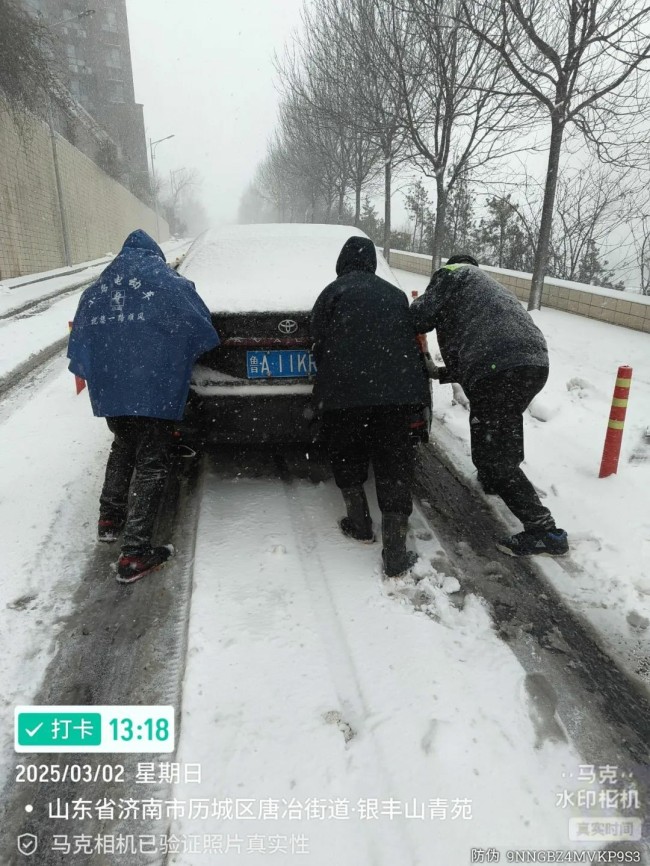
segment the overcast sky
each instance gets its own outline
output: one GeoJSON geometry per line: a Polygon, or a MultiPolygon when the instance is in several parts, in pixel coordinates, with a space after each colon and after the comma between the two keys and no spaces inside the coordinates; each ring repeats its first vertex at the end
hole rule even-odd
{"type": "Polygon", "coordinates": [[[236,221],[239,198],[265,151],[267,139],[273,130],[278,99],[274,85],[273,52],[281,51],[292,30],[298,25],[302,0],[127,0],[136,100],[143,103],[147,136],[155,140],[174,133],[175,138],[156,147],[156,171],[168,180],[170,170],[185,167],[198,169],[202,178],[201,197],[214,223],[236,221]]]}

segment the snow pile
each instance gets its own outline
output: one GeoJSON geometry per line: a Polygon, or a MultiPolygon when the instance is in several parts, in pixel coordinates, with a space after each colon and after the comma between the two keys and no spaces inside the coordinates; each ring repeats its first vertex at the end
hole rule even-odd
{"type": "MultiPolygon", "coordinates": [[[[211,310],[217,312],[243,312],[247,311],[292,312],[310,310],[321,291],[336,278],[335,265],[342,246],[350,236],[365,236],[361,230],[352,226],[296,224],[227,225],[210,231],[196,243],[179,270],[196,284],[197,290],[211,310]]],[[[377,275],[395,284],[394,276],[378,250],[377,275]]]]}

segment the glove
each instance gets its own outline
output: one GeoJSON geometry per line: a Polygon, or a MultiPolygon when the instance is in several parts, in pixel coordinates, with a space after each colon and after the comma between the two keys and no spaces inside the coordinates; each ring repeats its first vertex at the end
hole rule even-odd
{"type": "Polygon", "coordinates": [[[438,380],[440,377],[441,371],[445,371],[445,367],[438,367],[433,360],[429,352],[424,352],[424,358],[425,368],[430,379],[438,380]]]}

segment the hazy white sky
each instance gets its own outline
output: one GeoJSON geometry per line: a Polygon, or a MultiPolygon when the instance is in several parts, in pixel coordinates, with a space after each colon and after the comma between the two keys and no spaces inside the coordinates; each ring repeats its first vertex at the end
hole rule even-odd
{"type": "Polygon", "coordinates": [[[214,223],[235,221],[240,194],[251,179],[257,163],[264,155],[267,139],[273,130],[278,99],[274,85],[273,52],[281,51],[292,30],[298,25],[302,0],[127,0],[136,100],[143,103],[147,136],[155,140],[173,134],[174,138],[156,147],[156,171],[168,180],[170,170],[185,167],[198,169],[203,179],[201,197],[214,223]]]}

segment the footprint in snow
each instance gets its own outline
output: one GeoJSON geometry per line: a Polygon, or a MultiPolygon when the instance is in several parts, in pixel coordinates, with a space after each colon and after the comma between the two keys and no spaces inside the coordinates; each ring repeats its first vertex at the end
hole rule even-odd
{"type": "Polygon", "coordinates": [[[580,399],[584,399],[585,397],[589,397],[594,390],[594,386],[586,379],[579,377],[573,377],[566,382],[566,387],[568,391],[580,399]]]}
{"type": "Polygon", "coordinates": [[[36,600],[37,596],[36,594],[32,595],[26,595],[18,598],[13,601],[6,604],[6,607],[13,610],[22,611],[26,609],[36,600]]]}
{"type": "Polygon", "coordinates": [[[346,744],[352,740],[356,736],[356,732],[352,728],[350,724],[342,718],[342,714],[338,711],[332,710],[324,713],[323,718],[326,723],[332,725],[336,725],[343,735],[346,744]]]}
{"type": "Polygon", "coordinates": [[[542,673],[533,673],[527,675],[524,682],[524,686],[527,696],[528,710],[536,735],[535,749],[540,749],[546,741],[555,742],[568,742],[567,736],[556,715],[558,700],[557,694],[548,679],[542,673]]]}
{"type": "Polygon", "coordinates": [[[650,624],[650,619],[644,616],[637,611],[633,610],[628,612],[626,619],[629,625],[634,629],[641,631],[646,630],[650,624]]]}

